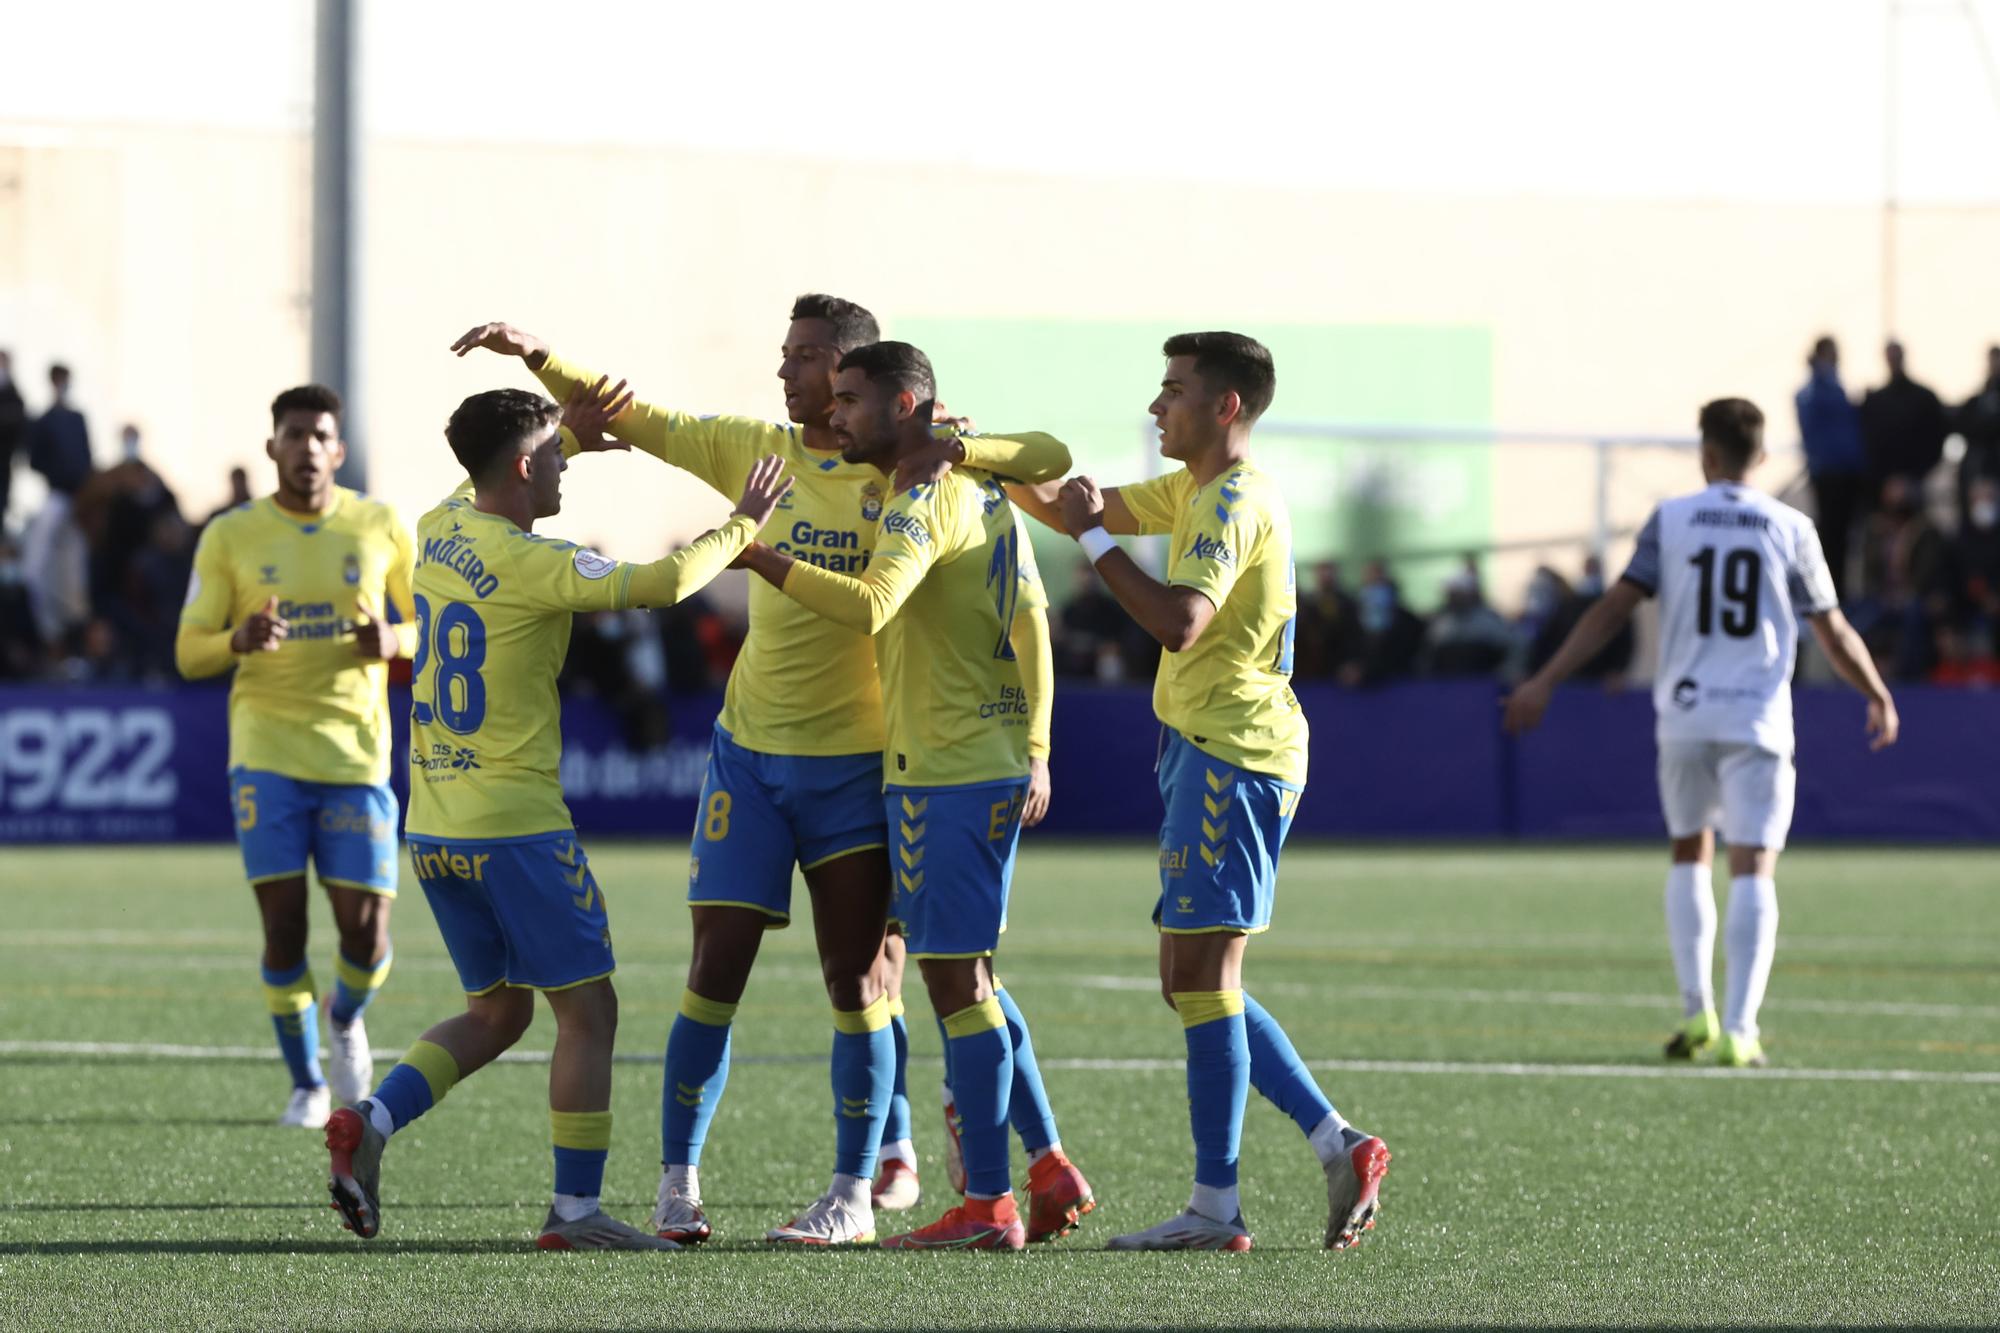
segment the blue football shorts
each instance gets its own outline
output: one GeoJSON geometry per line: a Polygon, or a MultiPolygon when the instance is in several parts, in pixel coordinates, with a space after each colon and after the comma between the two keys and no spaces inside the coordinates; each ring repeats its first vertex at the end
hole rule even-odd
{"type": "Polygon", "coordinates": [[[883,802],[893,844],[891,862],[894,885],[890,916],[904,938],[910,958],[962,958],[992,955],[1005,928],[1008,899],[1028,781],[1023,779],[959,787],[888,787],[883,802]]]}
{"type": "Polygon", "coordinates": [[[1166,933],[1259,932],[1269,928],[1272,917],[1279,856],[1304,787],[1236,767],[1202,751],[1176,731],[1164,728],[1157,774],[1165,807],[1159,854],[1161,893],[1153,912],[1153,923],[1166,933]]]}
{"type": "Polygon", "coordinates": [[[272,772],[239,767],[229,771],[231,797],[246,876],[253,885],[306,874],[309,860],[322,883],[394,897],[397,885],[397,806],[389,785],[311,783],[272,772]]]}
{"type": "Polygon", "coordinates": [[[478,996],[503,985],[555,991],[609,976],[615,969],[604,895],[572,830],[516,838],[451,840],[416,836],[407,838],[412,864],[466,993],[478,996]]]}

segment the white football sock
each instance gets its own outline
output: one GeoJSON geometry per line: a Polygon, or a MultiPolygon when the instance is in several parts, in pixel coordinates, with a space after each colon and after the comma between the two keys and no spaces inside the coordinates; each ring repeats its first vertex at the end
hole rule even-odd
{"type": "Polygon", "coordinates": [[[1715,1007],[1711,975],[1716,935],[1717,913],[1713,895],[1711,867],[1705,863],[1671,865],[1666,878],[1664,902],[1671,954],[1686,1017],[1692,1018],[1715,1007]]]}
{"type": "Polygon", "coordinates": [[[1324,1164],[1346,1156],[1348,1149],[1345,1139],[1345,1131],[1350,1127],[1337,1111],[1332,1111],[1308,1135],[1309,1142],[1319,1159],[1324,1164]]]}
{"type": "Polygon", "coordinates": [[[1196,1183],[1193,1187],[1189,1204],[1189,1209],[1212,1220],[1226,1223],[1233,1222],[1241,1213],[1239,1187],[1211,1187],[1196,1183]]]}
{"type": "Polygon", "coordinates": [[[669,1192],[676,1192],[685,1199],[698,1204],[701,1199],[698,1168],[692,1165],[670,1164],[663,1167],[661,1190],[663,1196],[669,1192]]]}
{"type": "Polygon", "coordinates": [[[558,1218],[564,1222],[574,1221],[588,1216],[600,1210],[600,1195],[578,1195],[557,1193],[553,1195],[552,1208],[558,1218]]]}
{"type": "Polygon", "coordinates": [[[372,1126],[386,1139],[392,1136],[395,1131],[393,1119],[385,1106],[373,1098],[366,1099],[357,1109],[362,1111],[368,1118],[372,1126]]]}
{"type": "Polygon", "coordinates": [[[835,1172],[828,1192],[829,1196],[843,1202],[853,1211],[863,1214],[872,1214],[871,1179],[835,1172]]]}
{"type": "Polygon", "coordinates": [[[1727,913],[1727,975],[1725,1031],[1738,1037],[1757,1038],[1758,1014],[1763,1001],[1774,958],[1779,915],[1774,881],[1771,877],[1743,876],[1732,878],[1727,913]]]}
{"type": "Polygon", "coordinates": [[[883,1143],[880,1152],[880,1157],[885,1160],[890,1159],[902,1161],[913,1168],[917,1166],[913,1142],[908,1138],[883,1143]]]}

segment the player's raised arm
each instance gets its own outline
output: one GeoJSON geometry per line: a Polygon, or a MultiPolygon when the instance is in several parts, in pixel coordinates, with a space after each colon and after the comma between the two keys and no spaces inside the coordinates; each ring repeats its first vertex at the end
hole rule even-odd
{"type": "Polygon", "coordinates": [[[930,488],[920,487],[896,497],[882,521],[882,535],[865,573],[858,578],[828,571],[758,543],[742,559],[746,567],[797,602],[826,619],[872,635],[893,618],[938,559],[940,542],[930,488]]]}
{"type": "MultiPolygon", "coordinates": [[[[1010,500],[1020,509],[1054,531],[1067,533],[1057,500],[1064,484],[1060,479],[1031,484],[1013,484],[1006,487],[1010,500]]],[[[1127,503],[1120,487],[1099,491],[1102,508],[1102,526],[1106,532],[1118,535],[1138,535],[1142,530],[1141,523],[1127,503]]]]}
{"type": "Polygon", "coordinates": [[[1204,561],[1210,568],[1200,572],[1181,570],[1178,559],[1167,583],[1156,580],[1111,541],[1108,533],[1106,496],[1088,476],[1078,476],[1065,483],[1057,497],[1063,529],[1076,539],[1113,595],[1132,617],[1169,652],[1182,652],[1197,643],[1235,580],[1236,561],[1191,551],[1189,559],[1204,561]]]}

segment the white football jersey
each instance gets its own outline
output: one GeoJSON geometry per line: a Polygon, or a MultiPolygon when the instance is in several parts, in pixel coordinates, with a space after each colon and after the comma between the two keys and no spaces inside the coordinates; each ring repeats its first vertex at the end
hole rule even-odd
{"type": "Polygon", "coordinates": [[[1660,652],[1654,690],[1659,741],[1746,742],[1787,755],[1794,749],[1791,688],[1801,618],[1835,609],[1838,603],[1816,531],[1804,514],[1744,484],[1724,481],[1661,504],[1648,519],[1624,579],[1660,599],[1660,652]]]}

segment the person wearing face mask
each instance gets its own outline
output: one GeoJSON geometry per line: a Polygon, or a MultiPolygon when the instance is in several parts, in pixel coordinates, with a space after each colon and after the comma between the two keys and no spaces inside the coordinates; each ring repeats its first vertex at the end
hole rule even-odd
{"type": "Polygon", "coordinates": [[[25,403],[12,377],[10,354],[0,348],[0,523],[4,523],[10,497],[14,460],[25,430],[26,420],[25,403]]]}

